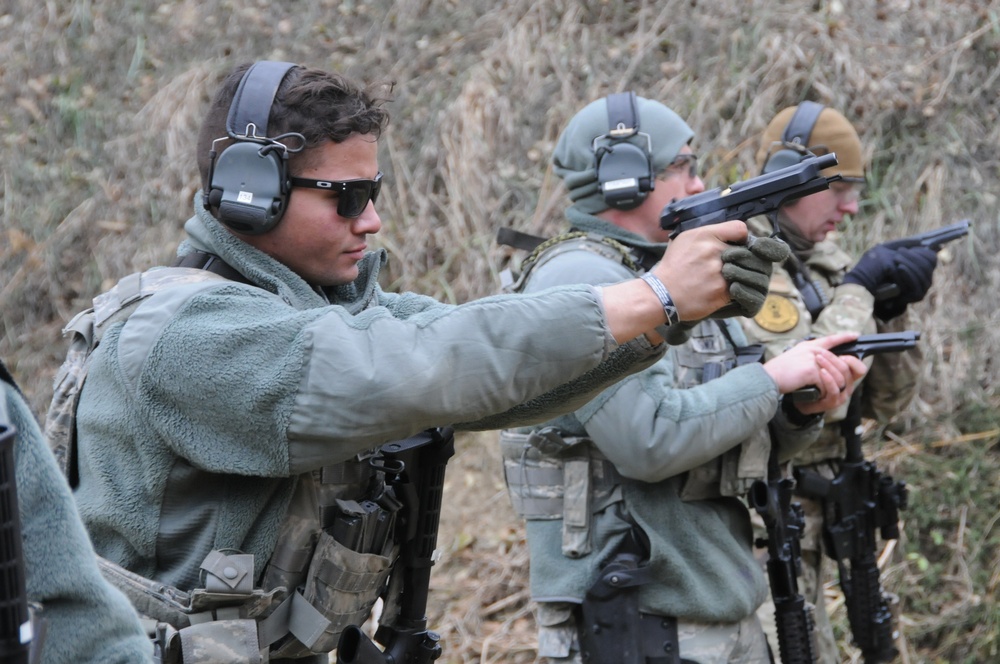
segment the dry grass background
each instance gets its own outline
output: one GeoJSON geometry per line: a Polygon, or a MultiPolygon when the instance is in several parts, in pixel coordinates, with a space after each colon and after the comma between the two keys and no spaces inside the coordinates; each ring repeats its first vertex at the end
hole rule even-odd
{"type": "MultiPolygon", "coordinates": [[[[1000,3],[996,0],[676,0],[646,1],[330,0],[186,0],[159,3],[136,0],[7,1],[0,9],[0,197],[0,351],[41,413],[64,348],[59,329],[72,314],[122,275],[171,259],[197,180],[192,153],[199,117],[220,74],[238,62],[270,57],[336,69],[366,80],[394,80],[393,122],[379,153],[388,184],[379,205],[385,227],[377,241],[392,253],[386,288],[417,290],[456,303],[493,292],[507,253],[492,242],[500,225],[545,234],[558,228],[563,196],[546,162],[562,125],[584,102],[627,88],[665,102],[691,122],[709,187],[752,175],[755,138],[777,109],[809,98],[837,107],[855,121],[872,162],[869,198],[843,235],[852,248],[970,218],[975,232],[944,252],[931,295],[918,306],[926,363],[919,398],[891,431],[873,431],[868,439],[885,466],[912,486],[903,537],[885,557],[886,584],[903,595],[903,662],[987,662],[1000,660],[1000,487],[997,426],[998,262],[1000,3]]],[[[431,611],[432,624],[444,634],[447,662],[534,662],[532,615],[524,584],[527,566],[522,534],[503,493],[492,435],[462,436],[450,477],[431,611]]],[[[859,659],[845,646],[845,662],[859,659]]]]}

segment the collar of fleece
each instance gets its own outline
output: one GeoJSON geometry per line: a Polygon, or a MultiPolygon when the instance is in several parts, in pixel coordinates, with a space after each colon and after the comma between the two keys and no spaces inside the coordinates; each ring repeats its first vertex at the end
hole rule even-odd
{"type": "Polygon", "coordinates": [[[377,276],[388,258],[384,250],[369,252],[359,264],[359,277],[349,284],[318,289],[313,287],[285,265],[245,242],[226,228],[205,209],[202,200],[203,194],[200,190],[195,196],[193,216],[184,225],[188,237],[178,247],[178,257],[196,251],[202,251],[215,254],[242,274],[254,284],[279,296],[293,307],[300,310],[334,304],[342,305],[354,314],[362,310],[376,297],[378,287],[377,276]]]}
{"type": "Polygon", "coordinates": [[[662,257],[667,247],[667,243],[655,243],[647,240],[610,222],[584,212],[575,207],[568,207],[565,213],[567,219],[570,223],[572,228],[580,231],[599,234],[619,242],[627,246],[639,249],[657,258],[662,257]]]}

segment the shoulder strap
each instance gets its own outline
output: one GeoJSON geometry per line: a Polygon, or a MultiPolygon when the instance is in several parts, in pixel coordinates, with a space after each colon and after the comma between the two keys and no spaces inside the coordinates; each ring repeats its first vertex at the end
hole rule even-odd
{"type": "Polygon", "coordinates": [[[500,274],[504,292],[518,292],[531,270],[549,257],[555,255],[552,250],[569,250],[565,243],[574,242],[581,244],[589,244],[597,249],[601,255],[620,260],[624,266],[633,272],[640,272],[641,266],[630,248],[614,239],[594,233],[574,230],[546,239],[510,229],[501,229],[508,232],[498,232],[498,242],[515,248],[530,249],[530,253],[521,263],[517,273],[509,267],[500,274]]]}
{"type": "Polygon", "coordinates": [[[230,280],[245,284],[254,284],[231,265],[217,256],[206,251],[192,251],[191,253],[180,257],[174,261],[173,267],[190,267],[208,271],[230,280]]]}
{"type": "Polygon", "coordinates": [[[216,274],[229,280],[253,285],[246,277],[215,254],[201,251],[195,251],[180,257],[173,263],[172,267],[181,267],[202,269],[216,274]]]}
{"type": "Polygon", "coordinates": [[[65,358],[55,377],[52,399],[45,416],[44,431],[47,442],[71,487],[78,485],[76,449],[76,412],[80,394],[89,370],[89,363],[93,352],[99,345],[104,333],[116,323],[127,320],[146,299],[158,292],[183,284],[229,279],[228,274],[236,274],[241,282],[250,283],[220,259],[216,263],[203,257],[212,255],[203,253],[201,262],[217,269],[193,269],[189,267],[161,268],[125,276],[111,289],[94,298],[92,307],[77,314],[64,328],[63,335],[69,339],[69,347],[65,358]]]}
{"type": "Polygon", "coordinates": [[[547,239],[542,237],[522,232],[509,227],[501,227],[497,232],[497,242],[498,244],[528,251],[533,251],[547,239]]]}

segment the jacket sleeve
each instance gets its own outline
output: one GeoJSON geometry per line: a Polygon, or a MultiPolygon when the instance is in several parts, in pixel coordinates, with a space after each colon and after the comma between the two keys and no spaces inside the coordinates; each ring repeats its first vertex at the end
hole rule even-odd
{"type": "Polygon", "coordinates": [[[575,413],[601,451],[624,476],[647,482],[654,482],[688,471],[724,453],[747,438],[748,432],[764,427],[777,410],[778,389],[759,363],[733,369],[725,375],[724,380],[716,380],[688,389],[673,388],[673,365],[668,355],[652,368],[626,379],[606,390],[596,399],[575,413]]]}
{"type": "Polygon", "coordinates": [[[27,592],[29,600],[41,604],[47,627],[43,643],[42,661],[46,663],[65,662],[127,664],[152,661],[152,645],[127,599],[104,579],[99,570],[96,556],[78,514],[69,489],[45,443],[41,431],[22,398],[0,381],[11,420],[16,429],[16,480],[24,546],[27,592]]]}
{"type": "MultiPolygon", "coordinates": [[[[713,459],[739,444],[756,428],[765,426],[777,409],[778,389],[759,363],[726,372],[725,378],[687,389],[675,388],[675,369],[672,354],[668,353],[649,368],[610,387],[575,413],[575,417],[602,452],[624,476],[643,481],[654,482],[688,471],[713,459]]],[[[582,250],[561,254],[534,272],[528,285],[529,289],[586,278],[591,283],[619,282],[633,275],[621,265],[582,250]]]]}
{"type": "MultiPolygon", "coordinates": [[[[544,409],[532,409],[516,422],[533,422],[548,412],[572,410],[581,398],[584,383],[572,384],[611,359],[619,360],[596,288],[588,286],[565,287],[534,295],[495,296],[456,306],[431,304],[424,298],[413,299],[404,315],[401,300],[388,297],[386,306],[376,306],[353,315],[337,305],[298,312],[270,294],[238,285],[226,285],[200,292],[179,303],[144,304],[124,326],[118,346],[133,356],[120,358],[128,392],[134,395],[144,419],[182,456],[204,470],[272,476],[294,474],[347,459],[363,450],[435,426],[480,421],[552,392],[544,409]]],[[[620,375],[618,365],[599,386],[620,375]]],[[[178,288],[163,297],[184,297],[178,288]]],[[[627,361],[644,362],[640,351],[627,361]]]]}
{"type": "MultiPolygon", "coordinates": [[[[910,404],[917,392],[919,375],[924,358],[922,347],[918,344],[913,349],[896,353],[886,353],[873,356],[870,370],[864,381],[862,396],[862,414],[883,423],[890,421],[910,404]]],[[[888,322],[878,321],[878,332],[898,332],[914,329],[912,315],[908,312],[888,322]]]]}

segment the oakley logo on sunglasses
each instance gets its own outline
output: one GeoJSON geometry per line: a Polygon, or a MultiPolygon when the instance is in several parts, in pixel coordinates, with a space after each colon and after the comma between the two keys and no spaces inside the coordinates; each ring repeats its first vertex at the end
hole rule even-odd
{"type": "Polygon", "coordinates": [[[347,218],[356,218],[362,214],[369,202],[376,202],[380,191],[383,174],[379,171],[374,180],[361,179],[342,181],[335,181],[319,180],[295,177],[290,178],[291,186],[297,187],[327,190],[336,192],[338,196],[337,214],[347,218]]]}

